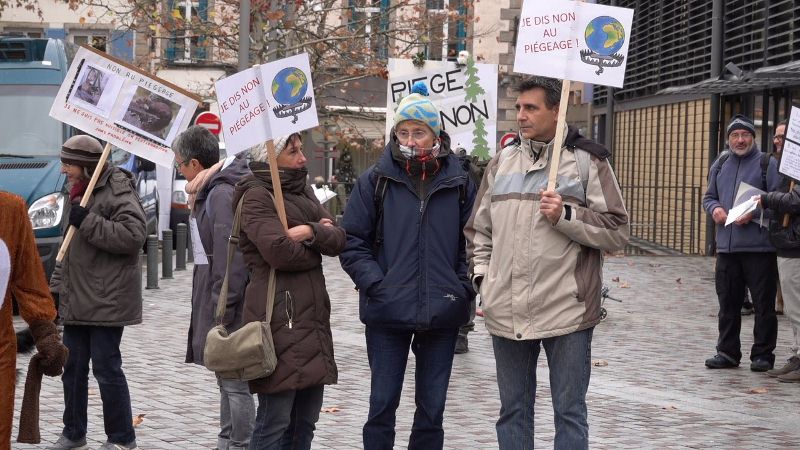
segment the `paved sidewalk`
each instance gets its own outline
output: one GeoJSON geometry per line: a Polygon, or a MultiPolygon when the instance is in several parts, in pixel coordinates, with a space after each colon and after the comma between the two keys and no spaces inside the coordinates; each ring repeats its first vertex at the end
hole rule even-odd
{"type": "MultiPolygon", "coordinates": [[[[612,295],[624,303],[607,301],[608,317],[594,332],[593,359],[600,363],[593,371],[588,395],[591,449],[694,448],[791,449],[800,447],[800,384],[784,384],[748,369],[749,346],[752,342],[752,315],[743,318],[743,365],[739,369],[716,371],[705,369],[703,361],[715,353],[717,303],[713,285],[713,259],[697,257],[619,257],[606,259],[605,273],[612,295]]],[[[218,394],[214,376],[202,367],[183,363],[188,329],[191,270],[176,273],[173,280],[160,280],[161,289],[144,291],[144,324],[126,328],[123,340],[123,363],[131,389],[134,415],[146,414],[136,429],[140,449],[210,449],[216,445],[218,394]]],[[[321,413],[313,448],[324,449],[353,449],[361,447],[361,427],[368,411],[369,373],[362,326],[358,320],[357,293],[335,259],[325,258],[325,270],[333,307],[334,342],[339,371],[339,384],[326,388],[324,408],[334,408],[338,411],[321,413]]],[[[476,319],[476,332],[470,335],[470,353],[455,356],[445,420],[445,447],[449,449],[497,449],[494,425],[499,408],[491,341],[480,318],[476,319]]],[[[49,444],[60,434],[63,397],[60,379],[45,379],[41,399],[42,439],[49,444]]],[[[547,366],[543,352],[538,367],[539,382],[536,423],[538,448],[552,448],[553,430],[547,366]]],[[[396,448],[407,447],[413,411],[413,355],[398,415],[396,448]]],[[[98,387],[90,376],[89,441],[95,449],[105,440],[98,387]]],[[[778,364],[787,357],[791,333],[786,317],[779,316],[778,364]]],[[[21,385],[17,389],[17,412],[22,398],[21,385]]],[[[47,448],[16,444],[15,449],[47,448]]],[[[28,357],[22,357],[17,366],[26,368],[28,357]]]]}

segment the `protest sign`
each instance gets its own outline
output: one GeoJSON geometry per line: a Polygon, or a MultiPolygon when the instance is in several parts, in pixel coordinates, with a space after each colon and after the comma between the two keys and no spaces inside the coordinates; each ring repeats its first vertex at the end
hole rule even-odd
{"type": "Polygon", "coordinates": [[[217,99],[220,109],[220,115],[227,155],[232,155],[264,142],[271,138],[270,123],[267,116],[271,106],[266,96],[266,86],[259,70],[256,66],[220,80],[215,83],[217,99]]]}
{"type": "Polygon", "coordinates": [[[623,84],[632,27],[633,13],[632,9],[565,0],[552,0],[545,2],[529,0],[524,3],[520,17],[514,67],[515,72],[540,75],[560,79],[619,87],[623,84]]]}
{"type": "Polygon", "coordinates": [[[263,81],[267,81],[265,94],[271,106],[268,115],[270,126],[274,132],[272,137],[284,136],[318,126],[318,120],[309,60],[307,53],[303,53],[259,66],[263,81]]]}
{"type": "Polygon", "coordinates": [[[113,57],[88,46],[83,46],[78,51],[50,111],[50,116],[108,143],[165,167],[172,167],[173,157],[170,146],[175,137],[188,126],[200,100],[199,97],[113,57]]]}
{"type": "Polygon", "coordinates": [[[471,56],[466,65],[458,66],[454,62],[438,61],[426,61],[422,68],[417,68],[408,59],[388,59],[389,80],[387,89],[386,136],[388,142],[393,124],[394,111],[401,99],[409,94],[412,85],[418,81],[423,81],[428,88],[429,98],[439,109],[442,128],[451,137],[451,149],[463,148],[468,153],[486,160],[496,152],[497,95],[497,64],[476,64],[471,56]]]}
{"type": "Polygon", "coordinates": [[[784,174],[796,180],[800,180],[800,108],[796,107],[792,107],[790,117],[785,132],[785,138],[780,163],[779,171],[784,174]]]}

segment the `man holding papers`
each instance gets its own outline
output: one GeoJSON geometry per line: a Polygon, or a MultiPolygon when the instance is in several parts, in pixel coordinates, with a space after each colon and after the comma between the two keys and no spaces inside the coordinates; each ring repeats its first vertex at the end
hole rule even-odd
{"type": "Polygon", "coordinates": [[[774,247],[769,242],[768,231],[753,220],[761,211],[752,211],[744,214],[729,225],[725,225],[741,183],[745,183],[768,192],[777,190],[780,184],[776,161],[770,158],[765,177],[762,181],[761,153],[755,143],[755,127],[751,119],[742,115],[736,115],[731,121],[727,129],[730,156],[713,164],[709,173],[708,187],[703,199],[703,206],[716,223],[716,238],[717,256],[715,280],[720,309],[718,316],[719,335],[716,355],[706,360],[705,365],[711,369],[733,368],[738,366],[742,357],[740,340],[741,320],[740,311],[743,303],[746,288],[750,289],[755,310],[754,341],[750,354],[751,370],[761,372],[773,369],[777,332],[777,319],[775,313],[776,279],[776,256],[774,247]]]}

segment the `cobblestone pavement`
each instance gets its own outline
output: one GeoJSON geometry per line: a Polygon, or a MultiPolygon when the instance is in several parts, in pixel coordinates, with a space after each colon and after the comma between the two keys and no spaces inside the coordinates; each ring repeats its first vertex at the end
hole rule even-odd
{"type": "MultiPolygon", "coordinates": [[[[682,448],[792,449],[800,447],[800,384],[785,384],[749,370],[746,362],[738,369],[713,371],[704,368],[704,359],[713,355],[716,339],[716,298],[713,286],[713,259],[697,257],[616,257],[607,259],[604,272],[612,294],[623,303],[607,301],[608,318],[594,331],[593,358],[599,365],[593,367],[588,396],[591,447],[599,449],[682,448]]],[[[141,449],[212,449],[216,444],[218,395],[214,376],[202,367],[183,363],[189,316],[191,271],[181,271],[171,280],[160,280],[160,289],[144,291],[144,324],[126,328],[123,339],[124,368],[131,388],[134,415],[145,414],[143,422],[135,428],[141,449]]],[[[362,326],[358,320],[357,293],[335,259],[325,259],[325,270],[333,304],[334,343],[340,376],[338,385],[326,387],[324,407],[337,411],[321,413],[313,448],[324,449],[353,449],[361,447],[361,428],[368,410],[369,374],[362,326]]],[[[491,342],[480,318],[476,319],[476,331],[469,336],[470,353],[455,356],[445,420],[445,447],[453,449],[496,449],[494,426],[499,407],[491,342]]],[[[61,431],[62,397],[60,379],[45,379],[41,397],[42,439],[53,442],[61,431]]],[[[538,448],[552,448],[553,428],[547,366],[543,353],[538,366],[539,390],[535,421],[538,448]]],[[[397,448],[407,447],[413,413],[413,360],[411,356],[397,422],[397,448]]],[[[94,449],[105,440],[98,387],[90,376],[89,440],[94,449]]],[[[778,363],[787,357],[791,332],[786,318],[779,315],[778,363]]],[[[743,319],[743,361],[747,360],[752,339],[752,315],[743,319]]],[[[16,444],[14,448],[27,449],[46,447],[16,444]]],[[[17,392],[17,412],[21,401],[21,385],[17,392]]],[[[19,367],[27,367],[27,357],[20,358],[19,367]]]]}

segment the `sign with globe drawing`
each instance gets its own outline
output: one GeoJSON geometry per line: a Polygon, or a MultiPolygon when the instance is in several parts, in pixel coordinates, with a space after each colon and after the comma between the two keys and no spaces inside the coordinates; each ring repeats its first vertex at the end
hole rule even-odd
{"type": "Polygon", "coordinates": [[[226,152],[230,155],[238,153],[273,138],[316,127],[318,123],[308,56],[304,53],[245,70],[217,81],[215,87],[222,125],[222,132],[226,146],[226,152]]]}
{"type": "Polygon", "coordinates": [[[260,69],[262,78],[270,83],[267,93],[267,98],[271,105],[270,124],[274,130],[280,130],[280,135],[285,135],[311,128],[316,127],[318,123],[309,59],[306,53],[297,55],[262,65],[260,69]]]}
{"type": "Polygon", "coordinates": [[[622,87],[633,19],[633,9],[564,0],[551,0],[547,2],[528,0],[523,5],[520,19],[514,66],[515,72],[617,87],[622,87]]]}

